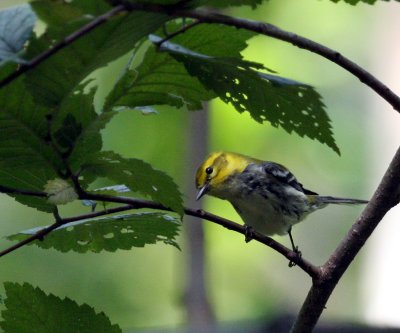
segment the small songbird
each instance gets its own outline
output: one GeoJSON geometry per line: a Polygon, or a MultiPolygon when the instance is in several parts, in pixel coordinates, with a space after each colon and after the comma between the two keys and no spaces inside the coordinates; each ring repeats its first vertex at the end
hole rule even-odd
{"type": "Polygon", "coordinates": [[[229,201],[245,223],[246,229],[246,241],[251,240],[253,230],[266,235],[280,235],[289,234],[293,250],[299,252],[293,241],[291,230],[292,226],[304,220],[307,215],[330,204],[365,204],[369,201],[320,195],[314,192],[304,188],[291,172],[283,166],[277,163],[260,160],[236,153],[226,152],[216,152],[209,155],[197,171],[196,178],[196,186],[198,190],[197,200],[206,194],[229,201]]]}

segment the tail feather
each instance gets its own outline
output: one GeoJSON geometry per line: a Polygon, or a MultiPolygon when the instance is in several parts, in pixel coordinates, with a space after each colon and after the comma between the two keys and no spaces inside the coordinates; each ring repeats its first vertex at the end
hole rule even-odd
{"type": "Polygon", "coordinates": [[[368,202],[368,200],[364,200],[347,198],[343,198],[328,196],[318,196],[318,201],[323,204],[367,204],[368,202]]]}

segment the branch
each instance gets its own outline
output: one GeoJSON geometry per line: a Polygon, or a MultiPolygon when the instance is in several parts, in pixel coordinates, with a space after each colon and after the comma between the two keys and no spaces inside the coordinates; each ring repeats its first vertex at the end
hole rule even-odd
{"type": "Polygon", "coordinates": [[[38,191],[28,190],[17,189],[11,188],[7,186],[0,185],[0,193],[5,193],[9,194],[22,195],[32,196],[41,197],[47,197],[47,194],[43,192],[38,191]]]}
{"type": "Polygon", "coordinates": [[[45,228],[38,231],[38,232],[27,238],[0,252],[0,257],[2,257],[36,240],[43,240],[45,236],[52,232],[52,231],[65,224],[86,219],[88,219],[106,215],[124,211],[132,209],[132,205],[127,205],[118,207],[97,212],[88,214],[80,215],[75,217],[67,218],[63,218],[59,217],[58,212],[55,216],[56,222],[49,226],[45,228]]]}
{"type": "Polygon", "coordinates": [[[372,198],[366,207],[348,233],[325,264],[321,268],[321,273],[319,277],[313,280],[313,284],[292,329],[291,333],[311,332],[316,324],[325,307],[327,301],[336,285],[353,260],[372,233],[388,211],[400,202],[400,146],[372,198]]]}
{"type": "Polygon", "coordinates": [[[354,62],[344,56],[339,52],[307,38],[288,31],[283,30],[272,24],[229,16],[198,9],[188,9],[172,5],[165,6],[161,5],[143,4],[132,3],[128,1],[118,1],[114,0],[113,3],[123,4],[127,10],[133,11],[138,10],[163,13],[169,15],[174,18],[181,17],[196,19],[201,23],[217,23],[244,29],[275,38],[289,43],[317,54],[333,62],[357,77],[360,81],[368,86],[389,103],[396,111],[400,112],[400,97],[397,95],[387,86],[370,73],[354,62]]]}
{"type": "Polygon", "coordinates": [[[252,31],[284,41],[317,54],[333,62],[357,77],[360,81],[368,86],[384,99],[396,110],[400,113],[400,97],[396,94],[387,86],[370,73],[357,64],[336,51],[314,41],[291,32],[283,30],[272,24],[249,20],[196,10],[181,10],[175,14],[197,19],[204,23],[218,23],[245,29],[252,31]]]}
{"type": "Polygon", "coordinates": [[[22,65],[19,69],[0,81],[0,88],[8,84],[26,72],[36,67],[45,60],[73,42],[104,23],[110,18],[120,12],[126,10],[132,11],[139,10],[143,11],[163,13],[168,15],[172,18],[183,17],[197,19],[199,23],[215,23],[222,24],[244,29],[275,38],[289,43],[317,54],[335,63],[355,76],[362,82],[368,86],[384,99],[396,110],[400,113],[400,97],[395,94],[392,90],[370,73],[354,62],[342,55],[338,52],[314,41],[296,34],[283,30],[271,24],[228,16],[197,9],[186,9],[185,6],[175,5],[163,5],[132,3],[128,1],[116,0],[109,0],[110,3],[115,6],[112,10],[98,17],[83,27],[79,29],[48,50],[40,54],[26,64],[22,65]]]}
{"type": "MultiPolygon", "coordinates": [[[[275,250],[297,265],[313,278],[316,278],[320,273],[319,268],[311,264],[311,263],[300,257],[296,253],[269,237],[256,232],[255,231],[253,239],[275,250]]],[[[158,203],[151,201],[134,198],[124,197],[117,197],[108,195],[88,193],[85,193],[80,196],[80,199],[109,202],[129,204],[135,209],[142,208],[158,209],[159,210],[172,211],[172,210],[158,203]]],[[[184,208],[184,214],[196,217],[218,224],[230,230],[233,230],[244,235],[246,231],[244,226],[213,214],[201,210],[197,210],[189,208],[184,208]]]]}
{"type": "Polygon", "coordinates": [[[202,22],[198,21],[196,21],[189,24],[183,26],[183,27],[176,31],[170,34],[168,33],[166,33],[166,37],[159,41],[154,43],[158,48],[165,42],[175,37],[180,34],[182,34],[188,30],[200,24],[202,22]]]}
{"type": "Polygon", "coordinates": [[[26,63],[22,64],[18,69],[10,74],[0,81],[0,88],[1,88],[12,82],[23,74],[36,67],[44,61],[78,39],[84,36],[88,33],[109,20],[109,19],[126,8],[122,5],[117,5],[109,11],[102,15],[97,17],[93,20],[84,26],[80,28],[49,49],[42,53],[38,55],[26,63]]]}
{"type": "MultiPolygon", "coordinates": [[[[59,218],[59,221],[18,243],[0,252],[0,257],[13,251],[35,240],[42,239],[55,229],[64,224],[81,220],[133,209],[139,209],[144,208],[168,211],[172,211],[171,209],[153,201],[127,197],[121,197],[102,194],[97,194],[83,192],[79,194],[79,199],[84,200],[91,200],[105,202],[126,204],[123,206],[94,213],[86,214],[68,218],[59,218]]],[[[253,239],[273,249],[284,256],[290,261],[294,263],[302,269],[311,277],[315,279],[320,275],[320,269],[306,260],[300,257],[294,252],[271,238],[255,232],[253,239]]],[[[220,225],[230,230],[235,231],[244,235],[246,231],[244,226],[210,213],[201,210],[197,210],[189,208],[184,208],[184,214],[200,218],[220,225]]],[[[3,187],[0,192],[12,194],[17,193],[40,197],[44,197],[48,195],[43,192],[34,192],[12,189],[3,187]]]]}

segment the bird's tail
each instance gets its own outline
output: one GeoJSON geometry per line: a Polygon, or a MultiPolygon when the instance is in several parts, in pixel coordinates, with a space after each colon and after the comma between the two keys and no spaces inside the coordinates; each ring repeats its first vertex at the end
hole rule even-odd
{"type": "Polygon", "coordinates": [[[347,198],[343,198],[328,196],[318,196],[318,201],[322,204],[350,204],[348,205],[357,204],[366,204],[369,202],[366,200],[355,199],[347,198]]]}

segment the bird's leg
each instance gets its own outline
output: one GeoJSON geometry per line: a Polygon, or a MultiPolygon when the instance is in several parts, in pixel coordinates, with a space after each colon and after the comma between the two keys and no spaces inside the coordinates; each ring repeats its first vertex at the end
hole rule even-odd
{"type": "Polygon", "coordinates": [[[250,242],[253,238],[253,228],[251,226],[245,225],[245,241],[246,243],[250,242]]]}
{"type": "MultiPolygon", "coordinates": [[[[291,232],[291,226],[288,231],[288,232],[290,239],[292,247],[293,252],[295,252],[295,253],[298,258],[301,258],[302,254],[301,252],[298,248],[298,246],[295,246],[293,238],[291,232]]],[[[292,261],[290,261],[288,265],[290,267],[296,266],[296,263],[292,261]]]]}

